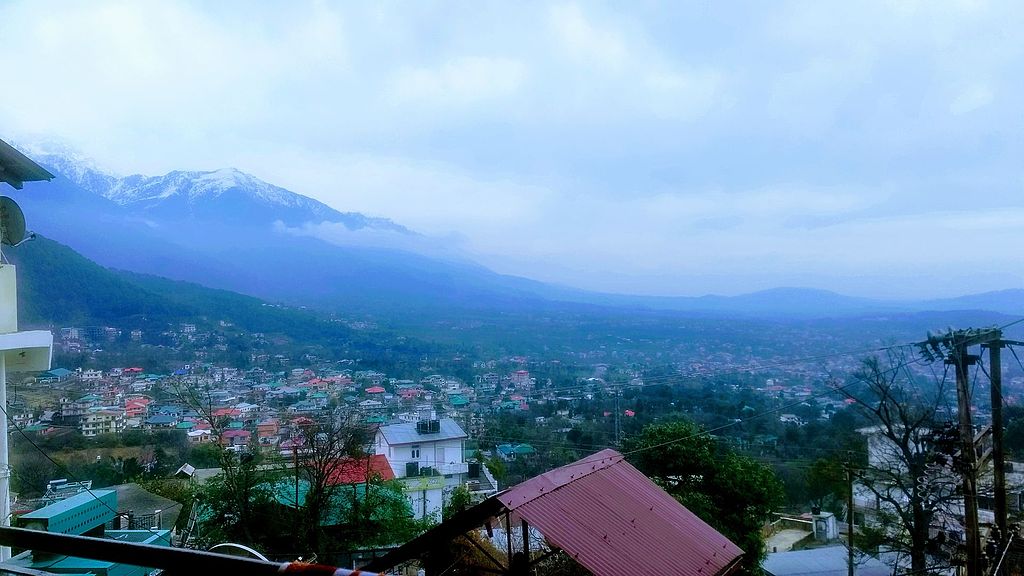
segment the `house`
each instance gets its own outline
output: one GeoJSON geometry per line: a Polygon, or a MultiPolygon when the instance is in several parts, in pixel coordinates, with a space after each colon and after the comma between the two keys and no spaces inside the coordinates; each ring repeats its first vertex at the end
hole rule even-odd
{"type": "MultiPolygon", "coordinates": [[[[925,467],[925,474],[916,478],[918,486],[924,485],[934,510],[930,525],[931,534],[942,533],[948,547],[965,539],[967,529],[963,522],[966,506],[960,487],[962,480],[951,458],[947,453],[945,463],[940,456],[950,447],[959,448],[956,428],[922,428],[897,430],[897,437],[904,433],[907,439],[904,447],[916,458],[940,457],[925,467]]],[[[866,438],[868,457],[868,471],[881,471],[870,483],[858,481],[853,484],[853,502],[856,519],[870,525],[879,524],[894,511],[910,508],[913,495],[908,488],[912,483],[905,481],[911,474],[907,459],[902,456],[901,445],[895,443],[884,427],[874,426],[857,430],[866,438]]],[[[976,502],[978,519],[982,525],[994,525],[995,519],[992,467],[986,467],[978,474],[977,483],[981,488],[976,502]]],[[[1005,488],[1008,507],[1011,513],[1019,513],[1024,505],[1024,466],[1018,463],[1006,462],[1005,488]]],[[[981,435],[975,443],[982,452],[991,451],[991,438],[981,435]]]]}
{"type": "Polygon", "coordinates": [[[220,442],[223,447],[246,447],[249,443],[252,433],[247,430],[232,429],[234,430],[227,430],[221,434],[220,442]]]}
{"type": "MultiPolygon", "coordinates": [[[[844,545],[815,548],[804,550],[773,553],[768,553],[762,567],[765,573],[771,576],[846,576],[848,572],[848,550],[844,545]]],[[[856,561],[856,573],[861,576],[889,576],[892,572],[892,568],[880,560],[866,555],[858,555],[856,561]]]]}
{"type": "Polygon", "coordinates": [[[93,437],[102,434],[116,434],[120,432],[124,429],[124,416],[122,412],[111,410],[99,410],[86,413],[80,421],[80,428],[84,437],[93,437]]]}
{"type": "Polygon", "coordinates": [[[148,414],[149,406],[152,402],[151,398],[143,397],[134,397],[126,400],[125,403],[125,415],[129,418],[139,418],[144,417],[148,414]]]}
{"type": "MultiPolygon", "coordinates": [[[[628,463],[622,455],[612,450],[604,450],[578,461],[548,472],[488,498],[456,515],[402,545],[376,557],[361,570],[383,572],[416,558],[430,563],[429,552],[449,545],[459,534],[476,535],[483,539],[507,526],[506,537],[495,538],[513,549],[531,548],[529,554],[514,553],[505,565],[498,559],[482,559],[478,566],[488,571],[511,573],[537,571],[539,559],[559,552],[595,576],[616,575],[625,572],[636,574],[678,574],[696,576],[729,576],[739,568],[744,551],[698,517],[628,463]],[[525,561],[516,570],[517,554],[525,561]]],[[[443,571],[448,562],[434,563],[438,572],[443,571]]]]}
{"type": "Polygon", "coordinates": [[[364,484],[376,478],[387,481],[396,478],[390,464],[384,455],[376,454],[365,458],[350,458],[340,462],[328,477],[328,484],[333,485],[345,485],[364,484]]]}
{"type": "Polygon", "coordinates": [[[180,421],[176,416],[168,414],[157,414],[152,416],[145,421],[145,424],[148,429],[173,428],[180,421]]]}
{"type": "Polygon", "coordinates": [[[257,424],[257,437],[260,444],[273,444],[280,432],[280,428],[279,421],[274,418],[269,418],[262,421],[257,424]]]}
{"type": "Polygon", "coordinates": [[[520,444],[501,444],[496,447],[496,451],[500,458],[506,461],[510,461],[514,460],[518,457],[525,457],[535,453],[535,449],[529,444],[522,443],[520,444]]]}
{"type": "Polygon", "coordinates": [[[188,441],[194,444],[198,444],[210,442],[213,438],[212,433],[209,429],[195,429],[187,432],[188,441]]]}
{"type": "Polygon", "coordinates": [[[260,406],[255,404],[243,402],[234,406],[234,409],[238,411],[238,415],[242,415],[243,416],[252,414],[257,412],[260,410],[260,406]]]}
{"type": "Polygon", "coordinates": [[[45,372],[40,373],[37,377],[37,381],[41,383],[56,383],[63,382],[69,379],[74,373],[70,370],[63,368],[56,368],[45,372]]]}
{"type": "Polygon", "coordinates": [[[414,514],[418,518],[439,515],[447,494],[468,480],[469,467],[464,458],[464,445],[468,436],[454,419],[446,418],[438,420],[423,420],[416,422],[404,422],[380,427],[375,435],[374,454],[386,456],[396,478],[403,483],[406,496],[411,502],[414,514]]]}
{"type": "Polygon", "coordinates": [[[63,420],[77,420],[84,416],[92,407],[96,406],[97,402],[90,397],[92,396],[87,396],[75,401],[64,397],[60,401],[60,418],[63,420]]]}
{"type": "Polygon", "coordinates": [[[80,379],[84,381],[92,381],[101,380],[103,377],[103,371],[88,369],[90,370],[85,370],[80,373],[80,379]]]}

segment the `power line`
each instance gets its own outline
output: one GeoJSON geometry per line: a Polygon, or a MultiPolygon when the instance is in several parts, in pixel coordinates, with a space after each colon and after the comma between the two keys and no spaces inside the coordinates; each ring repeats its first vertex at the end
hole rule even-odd
{"type": "MultiPolygon", "coordinates": [[[[56,467],[62,470],[73,482],[80,482],[70,471],[66,466],[54,459],[37,445],[30,436],[28,436],[22,427],[12,419],[8,419],[11,423],[22,436],[37,451],[41,454],[56,467]]],[[[91,488],[86,488],[82,491],[87,493],[94,499],[114,514],[116,519],[119,515],[118,511],[110,507],[110,505],[96,495],[91,488]]],[[[156,536],[160,535],[151,528],[145,528],[145,530],[156,536]]],[[[0,412],[7,416],[6,407],[0,406],[0,412]]],[[[7,431],[0,431],[0,433],[7,433],[7,431]]],[[[175,504],[181,506],[180,502],[175,504]]]]}

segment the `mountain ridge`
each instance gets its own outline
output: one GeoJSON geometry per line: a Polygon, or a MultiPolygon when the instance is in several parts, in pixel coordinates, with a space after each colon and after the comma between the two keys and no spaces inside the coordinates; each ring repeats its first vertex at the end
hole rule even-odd
{"type": "Polygon", "coordinates": [[[307,223],[337,222],[352,230],[372,229],[407,235],[417,235],[410,230],[386,218],[370,217],[358,212],[342,212],[314,199],[271,184],[243,171],[230,167],[213,170],[175,170],[160,176],[131,175],[119,176],[101,170],[85,157],[77,155],[43,153],[36,156],[37,162],[60,174],[84,190],[99,195],[141,216],[153,216],[233,221],[239,216],[278,220],[292,226],[307,223]],[[248,208],[236,209],[246,201],[260,205],[263,209],[259,211],[248,208]],[[204,205],[219,202],[233,208],[210,210],[204,205]],[[226,203],[220,199],[225,197],[237,196],[226,203]]]}
{"type": "Polygon", "coordinates": [[[121,177],[103,172],[78,155],[41,155],[37,157],[58,175],[54,182],[27,184],[24,205],[32,228],[74,248],[101,265],[234,291],[259,298],[337,311],[346,310],[394,315],[424,310],[545,309],[560,303],[671,311],[704,315],[830,317],[909,311],[982,309],[1007,314],[1024,314],[1024,290],[1014,289],[950,298],[916,301],[882,300],[847,296],[827,290],[783,287],[734,296],[664,297],[600,293],[499,274],[473,262],[439,258],[392,245],[332,243],[320,237],[290,233],[289,229],[314,221],[321,216],[353,217],[344,225],[355,234],[368,230],[383,230],[415,243],[417,234],[390,220],[371,218],[358,213],[342,213],[312,199],[280,188],[233,168],[213,171],[173,171],[161,177],[135,176],[121,177]],[[294,209],[284,227],[274,227],[275,218],[287,210],[289,201],[294,209]],[[208,211],[189,209],[189,198],[212,207],[208,211]],[[254,198],[271,202],[261,206],[254,198]]]}

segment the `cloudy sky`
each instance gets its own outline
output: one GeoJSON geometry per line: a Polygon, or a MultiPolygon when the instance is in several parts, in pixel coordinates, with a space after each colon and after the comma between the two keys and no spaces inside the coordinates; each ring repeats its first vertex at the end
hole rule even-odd
{"type": "Polygon", "coordinates": [[[7,0],[0,4],[0,59],[6,78],[0,96],[0,138],[59,137],[121,174],[233,166],[343,210],[383,216],[450,243],[498,271],[592,289],[649,294],[734,294],[777,286],[809,286],[868,296],[936,296],[1024,286],[1024,41],[1024,4],[1012,1],[770,2],[387,2],[52,2],[7,0]]]}

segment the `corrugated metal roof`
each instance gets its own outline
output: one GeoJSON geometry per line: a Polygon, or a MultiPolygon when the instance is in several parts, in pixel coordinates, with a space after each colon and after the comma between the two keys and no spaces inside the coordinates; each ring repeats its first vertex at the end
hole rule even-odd
{"type": "Polygon", "coordinates": [[[17,189],[21,189],[25,181],[52,180],[54,176],[16,149],[0,139],[0,182],[5,182],[17,189]]]}
{"type": "Polygon", "coordinates": [[[385,455],[373,455],[363,458],[350,458],[343,461],[332,471],[327,482],[333,485],[340,484],[355,484],[368,482],[376,476],[385,481],[394,479],[395,475],[385,455]]]}
{"type": "MultiPolygon", "coordinates": [[[[763,569],[773,576],[845,576],[848,572],[848,550],[845,546],[839,545],[805,550],[774,553],[768,554],[763,564],[763,569]]],[[[859,576],[889,576],[892,572],[892,568],[878,559],[858,554],[856,561],[856,571],[859,576]]]]}
{"type": "Polygon", "coordinates": [[[742,554],[742,550],[682,505],[626,461],[622,455],[613,450],[604,450],[596,454],[529,480],[496,496],[507,508],[542,532],[547,540],[564,551],[595,575],[618,574],[628,569],[630,573],[690,576],[714,576],[731,568],[742,554]]]}
{"type": "Polygon", "coordinates": [[[440,419],[440,431],[436,433],[418,433],[414,422],[396,424],[380,427],[380,431],[389,445],[417,444],[423,442],[430,442],[465,438],[469,437],[454,419],[448,418],[440,419]]]}

